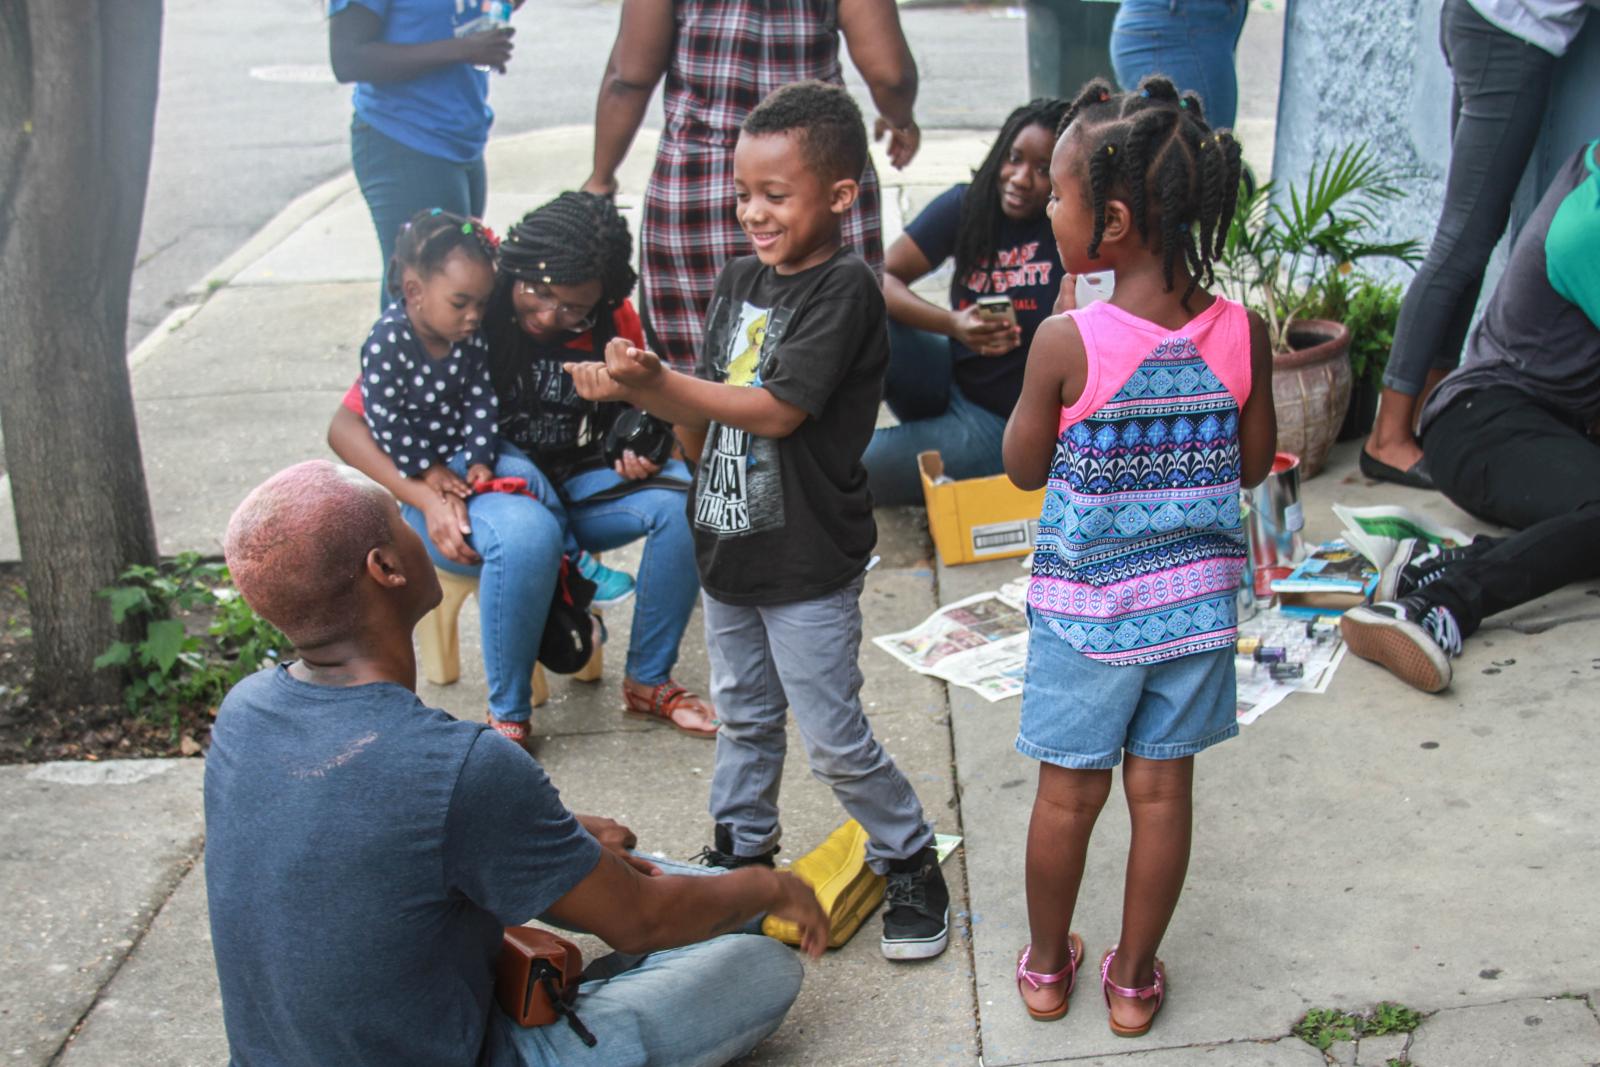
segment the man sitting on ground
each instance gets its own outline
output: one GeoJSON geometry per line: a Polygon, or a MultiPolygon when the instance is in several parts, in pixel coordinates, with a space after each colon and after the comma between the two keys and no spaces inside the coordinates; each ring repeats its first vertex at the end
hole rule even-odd
{"type": "Polygon", "coordinates": [[[1518,530],[1508,538],[1479,537],[1469,546],[1442,550],[1407,544],[1380,581],[1380,602],[1344,615],[1342,631],[1352,653],[1378,662],[1407,683],[1432,693],[1451,683],[1451,660],[1484,619],[1574,582],[1600,577],[1600,352],[1600,142],[1594,142],[1570,158],[1522,230],[1487,307],[1469,340],[1463,365],[1443,380],[1423,409],[1421,431],[1426,465],[1437,487],[1458,506],[1488,521],[1518,530]]]}
{"type": "Polygon", "coordinates": [[[765,937],[728,933],[763,911],[798,922],[806,952],[819,956],[828,936],[828,920],[805,883],[762,866],[714,876],[674,876],[629,853],[634,835],[612,820],[571,814],[535,760],[483,724],[458,721],[417,699],[411,629],[441,598],[428,554],[387,493],[355,471],[317,460],[283,470],[251,493],[231,519],[223,547],[234,581],[253,609],[283,630],[295,647],[295,661],[253,674],[231,690],[218,715],[205,773],[207,891],[231,1062],[237,1067],[446,1065],[721,1064],[744,1054],[777,1028],[798,993],[802,970],[792,951],[765,937]],[[625,953],[651,953],[642,965],[608,981],[583,984],[575,1010],[599,1042],[589,1049],[567,1025],[519,1028],[496,1007],[491,987],[503,928],[537,917],[595,934],[625,953]]]}

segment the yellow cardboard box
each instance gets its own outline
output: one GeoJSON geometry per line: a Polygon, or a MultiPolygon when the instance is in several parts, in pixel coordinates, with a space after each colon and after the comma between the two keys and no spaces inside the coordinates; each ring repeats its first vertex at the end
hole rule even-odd
{"type": "Polygon", "coordinates": [[[1027,492],[1018,489],[1003,475],[938,483],[945,473],[940,452],[930,450],[917,455],[930,529],[939,557],[948,566],[1024,555],[1033,549],[1045,490],[1027,492]]]}

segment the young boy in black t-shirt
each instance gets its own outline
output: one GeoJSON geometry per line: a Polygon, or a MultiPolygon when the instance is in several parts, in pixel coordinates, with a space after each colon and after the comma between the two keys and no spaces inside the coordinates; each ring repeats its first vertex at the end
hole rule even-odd
{"type": "Polygon", "coordinates": [[[889,959],[922,959],[941,954],[948,941],[948,894],[933,848],[933,835],[914,790],[873,735],[859,699],[860,593],[876,530],[861,457],[874,427],[888,355],[885,308],[878,282],[864,261],[840,248],[841,218],[856,200],[868,142],[859,110],[843,88],[804,81],[775,91],[747,117],[734,154],[738,216],[757,253],[731,261],[718,276],[696,378],[675,372],[621,338],[608,345],[605,364],[568,364],[584,397],[626,400],[680,426],[706,427],[707,437],[689,507],[702,586],[714,703],[722,720],[710,801],[716,841],[707,858],[717,866],[772,865],[780,834],[777,801],[785,754],[785,712],[792,706],[814,770],[868,833],[867,863],[890,880],[882,946],[889,959]]]}

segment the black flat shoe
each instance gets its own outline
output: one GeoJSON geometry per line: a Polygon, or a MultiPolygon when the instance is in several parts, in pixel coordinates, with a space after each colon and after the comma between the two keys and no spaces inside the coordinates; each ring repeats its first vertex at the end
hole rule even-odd
{"type": "Polygon", "coordinates": [[[1384,481],[1416,489],[1432,490],[1436,488],[1425,468],[1425,460],[1420,460],[1409,468],[1404,470],[1391,466],[1372,456],[1363,449],[1359,455],[1359,470],[1363,476],[1373,480],[1384,481]]]}

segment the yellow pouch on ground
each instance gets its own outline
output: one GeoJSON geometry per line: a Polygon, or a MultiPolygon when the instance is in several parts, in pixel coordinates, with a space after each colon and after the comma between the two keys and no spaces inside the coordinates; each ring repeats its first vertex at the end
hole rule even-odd
{"type": "MultiPolygon", "coordinates": [[[[788,870],[812,887],[830,920],[829,948],[838,948],[845,944],[881,902],[885,892],[886,880],[867,866],[864,854],[869,835],[855,820],[850,820],[831,834],[822,844],[793,863],[788,870]]],[[[769,916],[763,921],[762,933],[796,946],[800,939],[796,924],[769,916]]]]}

